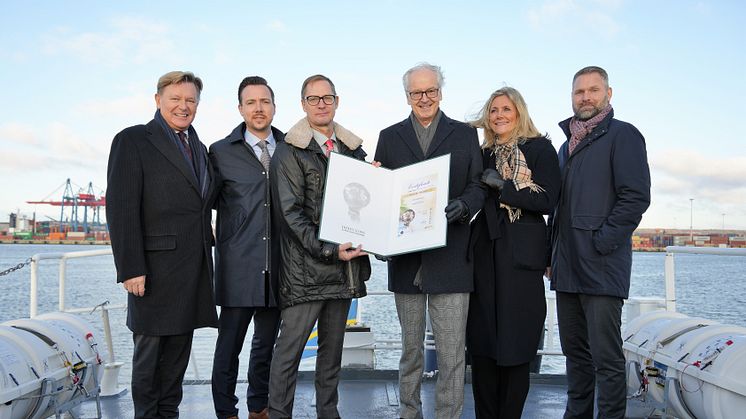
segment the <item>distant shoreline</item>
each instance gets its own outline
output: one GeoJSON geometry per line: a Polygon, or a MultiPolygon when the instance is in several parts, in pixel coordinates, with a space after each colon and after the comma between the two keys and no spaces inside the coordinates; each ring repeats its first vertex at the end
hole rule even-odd
{"type": "Polygon", "coordinates": [[[112,243],[107,240],[60,240],[38,239],[9,239],[5,240],[0,240],[0,244],[51,244],[74,245],[109,245],[112,243]]]}

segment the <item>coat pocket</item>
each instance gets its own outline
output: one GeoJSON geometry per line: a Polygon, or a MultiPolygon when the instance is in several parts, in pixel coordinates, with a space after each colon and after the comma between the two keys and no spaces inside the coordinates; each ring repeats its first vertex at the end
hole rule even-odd
{"type": "Polygon", "coordinates": [[[511,226],[513,255],[513,263],[515,268],[527,270],[536,270],[543,271],[546,267],[547,262],[546,227],[543,223],[515,223],[511,226]]]}
{"type": "Polygon", "coordinates": [[[603,216],[582,215],[572,216],[572,227],[577,229],[584,230],[588,230],[592,231],[600,229],[601,226],[607,217],[603,216]]]}
{"type": "Polygon", "coordinates": [[[156,236],[144,236],[144,249],[147,251],[172,250],[176,249],[177,246],[176,235],[160,235],[156,236]]]}

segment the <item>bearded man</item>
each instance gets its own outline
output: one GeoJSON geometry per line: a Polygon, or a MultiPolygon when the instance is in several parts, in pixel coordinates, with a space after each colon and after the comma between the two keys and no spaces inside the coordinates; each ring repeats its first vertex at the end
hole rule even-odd
{"type": "Polygon", "coordinates": [[[547,269],[547,276],[551,278],[551,289],[556,290],[559,333],[567,368],[568,396],[564,418],[593,418],[595,393],[597,388],[597,418],[624,418],[626,409],[626,379],[620,327],[622,306],[629,293],[632,258],[631,238],[650,202],[650,177],[644,137],[633,125],[613,118],[614,114],[610,102],[613,90],[609,87],[607,71],[591,65],[578,71],[573,78],[572,103],[574,116],[560,123],[568,139],[558,152],[562,179],[561,195],[554,213],[550,218],[552,233],[552,252],[551,267],[547,269]]]}

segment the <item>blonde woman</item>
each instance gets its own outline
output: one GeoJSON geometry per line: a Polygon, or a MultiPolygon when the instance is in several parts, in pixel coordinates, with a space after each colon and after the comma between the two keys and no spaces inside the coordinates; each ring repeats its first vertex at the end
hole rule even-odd
{"type": "Polygon", "coordinates": [[[536,354],[546,314],[543,273],[549,259],[546,223],[543,216],[553,209],[559,196],[560,176],[557,154],[550,141],[537,130],[529,116],[524,99],[516,89],[505,87],[492,93],[472,125],[484,131],[482,150],[484,169],[482,180],[489,192],[483,209],[473,224],[474,243],[475,289],[471,295],[467,331],[467,345],[472,358],[472,382],[477,418],[520,418],[529,388],[529,363],[536,354]]]}

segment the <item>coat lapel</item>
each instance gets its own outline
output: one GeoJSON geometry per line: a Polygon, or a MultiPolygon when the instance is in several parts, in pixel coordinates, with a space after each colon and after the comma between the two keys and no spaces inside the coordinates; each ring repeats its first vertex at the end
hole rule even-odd
{"type": "Polygon", "coordinates": [[[454,129],[454,127],[451,119],[447,117],[443,112],[441,118],[439,122],[434,136],[427,153],[426,158],[430,158],[433,154],[451,133],[454,129]]]}
{"type": "Polygon", "coordinates": [[[404,143],[411,151],[415,156],[418,161],[426,159],[419,142],[417,139],[415,131],[410,118],[408,118],[401,122],[397,131],[399,135],[402,139],[404,143]]]}
{"type": "Polygon", "coordinates": [[[193,170],[189,168],[185,158],[173,142],[163,133],[161,128],[156,121],[152,121],[147,125],[148,131],[147,138],[160,153],[172,164],[176,167],[200,196],[202,196],[202,191],[193,170]]]}

